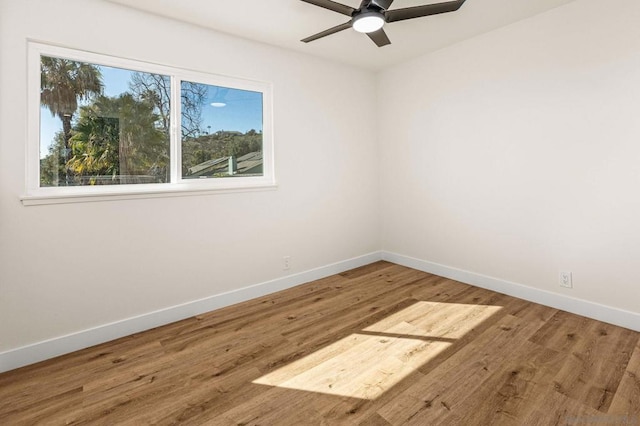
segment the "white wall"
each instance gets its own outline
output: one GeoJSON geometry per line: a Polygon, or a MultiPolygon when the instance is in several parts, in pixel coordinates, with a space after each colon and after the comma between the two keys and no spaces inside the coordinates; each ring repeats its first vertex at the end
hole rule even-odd
{"type": "Polygon", "coordinates": [[[396,67],[375,76],[370,73],[129,10],[100,0],[0,0],[0,355],[24,346],[282,277],[282,256],[291,254],[294,274],[380,250],[407,256],[633,312],[640,313],[640,295],[636,281],[640,252],[640,45],[640,4],[635,0],[617,0],[615,7],[599,0],[581,0],[396,67]],[[18,200],[24,189],[26,114],[26,42],[27,38],[118,56],[274,83],[277,191],[25,207],[18,200]],[[559,289],[556,278],[560,269],[574,272],[574,290],[559,289]],[[362,117],[378,117],[379,130],[360,126],[362,117]]]}
{"type": "Polygon", "coordinates": [[[379,82],[382,183],[382,246],[387,251],[640,314],[640,290],[638,274],[640,263],[640,24],[640,3],[636,0],[578,0],[567,5],[382,72],[379,82]],[[558,287],[559,270],[573,271],[574,290],[558,287]]]}
{"type": "Polygon", "coordinates": [[[148,15],[99,0],[1,0],[0,5],[0,257],[0,352],[255,284],[362,255],[379,249],[377,207],[378,203],[376,131],[360,126],[360,117],[372,115],[375,107],[375,76],[367,72],[148,15]],[[274,84],[276,175],[280,187],[274,191],[24,207],[18,199],[24,193],[26,114],[26,56],[27,38],[105,54],[269,82],[274,84]],[[282,256],[291,255],[292,270],[282,272],[282,256]]]}

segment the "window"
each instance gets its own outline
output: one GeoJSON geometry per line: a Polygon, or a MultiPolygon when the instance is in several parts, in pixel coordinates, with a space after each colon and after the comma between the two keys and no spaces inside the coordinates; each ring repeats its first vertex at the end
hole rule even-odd
{"type": "Polygon", "coordinates": [[[262,155],[263,137],[263,94],[259,92],[204,84],[188,81],[181,81],[181,155],[182,178],[187,179],[195,179],[213,177],[263,176],[263,159],[262,155]],[[205,123],[205,128],[197,123],[201,121],[205,123]],[[198,115],[202,111],[203,116],[198,115]]]}
{"type": "Polygon", "coordinates": [[[274,187],[271,127],[271,89],[269,84],[179,69],[40,44],[29,43],[29,145],[27,155],[27,193],[23,198],[24,203],[61,202],[77,201],[91,197],[131,197],[143,195],[274,187]]]}

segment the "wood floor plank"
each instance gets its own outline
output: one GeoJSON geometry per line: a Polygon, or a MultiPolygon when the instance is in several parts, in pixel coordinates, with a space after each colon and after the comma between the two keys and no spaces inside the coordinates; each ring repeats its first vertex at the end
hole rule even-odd
{"type": "Polygon", "coordinates": [[[251,381],[260,375],[259,371],[251,366],[218,376],[209,377],[203,376],[188,380],[183,389],[178,389],[175,393],[164,396],[162,401],[152,402],[154,406],[158,406],[163,410],[159,412],[152,410],[137,415],[136,419],[140,420],[140,424],[193,424],[198,425],[210,423],[216,424],[219,419],[225,419],[221,424],[226,424],[231,420],[221,414],[238,405],[240,401],[247,401],[264,395],[266,388],[255,385],[251,385],[251,381]]]}
{"type": "Polygon", "coordinates": [[[579,401],[556,392],[545,392],[538,404],[532,406],[530,414],[522,417],[519,424],[528,425],[540,426],[589,425],[593,424],[616,425],[622,424],[616,418],[612,417],[583,404],[579,401]]]}
{"type": "Polygon", "coordinates": [[[458,415],[461,424],[471,424],[475,422],[479,424],[493,425],[497,424],[510,425],[520,425],[522,418],[529,414],[529,407],[534,407],[541,403],[541,396],[553,388],[553,380],[554,376],[564,363],[566,355],[541,346],[527,344],[515,349],[504,362],[502,368],[491,375],[482,384],[482,389],[495,389],[494,393],[486,394],[481,392],[465,394],[460,397],[462,405],[475,408],[471,410],[466,410],[466,413],[458,415]]]}
{"type": "Polygon", "coordinates": [[[229,410],[222,413],[224,417],[234,420],[239,424],[246,425],[261,425],[280,424],[287,425],[322,424],[322,417],[318,409],[331,403],[335,396],[305,392],[300,392],[290,389],[275,387],[268,387],[259,395],[241,403],[229,410]]]}
{"type": "Polygon", "coordinates": [[[558,312],[531,340],[532,341],[568,354],[567,362],[557,375],[554,383],[557,392],[580,401],[594,409],[606,413],[619,385],[637,340],[637,333],[629,330],[562,312],[558,312]]]}
{"type": "Polygon", "coordinates": [[[620,328],[387,262],[376,262],[366,266],[33,365],[0,375],[0,425],[70,424],[109,425],[331,425],[499,425],[640,424],[640,333],[620,328]]]}
{"type": "Polygon", "coordinates": [[[640,425],[640,339],[638,339],[633,353],[628,363],[620,383],[608,411],[611,414],[616,415],[623,419],[628,419],[630,424],[634,421],[640,425]]]}
{"type": "Polygon", "coordinates": [[[461,394],[474,393],[495,373],[502,370],[506,360],[510,359],[510,354],[520,346],[525,345],[527,350],[533,345],[525,339],[521,339],[517,336],[529,335],[542,326],[543,322],[537,322],[510,316],[503,319],[427,374],[410,388],[378,411],[385,419],[393,424],[444,424],[448,421],[455,425],[461,411],[466,409],[462,403],[461,394]]]}
{"type": "Polygon", "coordinates": [[[358,423],[358,426],[390,426],[392,425],[378,414],[374,413],[369,416],[363,420],[358,423]]]}

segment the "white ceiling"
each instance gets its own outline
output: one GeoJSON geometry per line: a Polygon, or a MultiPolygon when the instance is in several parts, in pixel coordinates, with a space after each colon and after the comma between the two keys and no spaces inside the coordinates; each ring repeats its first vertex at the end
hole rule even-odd
{"type": "MultiPolygon", "coordinates": [[[[378,70],[546,11],[575,0],[467,0],[459,11],[445,14],[386,24],[385,29],[392,44],[379,49],[367,36],[349,29],[307,44],[298,41],[303,38],[348,21],[349,17],[297,0],[228,0],[222,1],[200,0],[108,0],[123,5],[205,27],[233,35],[303,52],[372,70],[378,70]]],[[[441,2],[437,0],[395,0],[391,9],[441,2]]],[[[359,6],[361,0],[341,0],[342,3],[355,8],[359,6]]]]}

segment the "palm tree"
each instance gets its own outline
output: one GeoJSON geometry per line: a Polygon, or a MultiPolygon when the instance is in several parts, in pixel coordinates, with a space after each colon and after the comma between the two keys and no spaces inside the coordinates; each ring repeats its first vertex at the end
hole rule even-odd
{"type": "MultiPolygon", "coordinates": [[[[79,101],[90,98],[101,93],[103,85],[100,70],[95,65],[58,58],[41,56],[41,104],[49,110],[53,116],[59,117],[63,125],[64,148],[65,152],[60,161],[66,165],[71,148],[70,141],[72,134],[72,118],[78,107],[79,101]]],[[[69,171],[66,167],[66,185],[70,185],[69,171]]]]}

